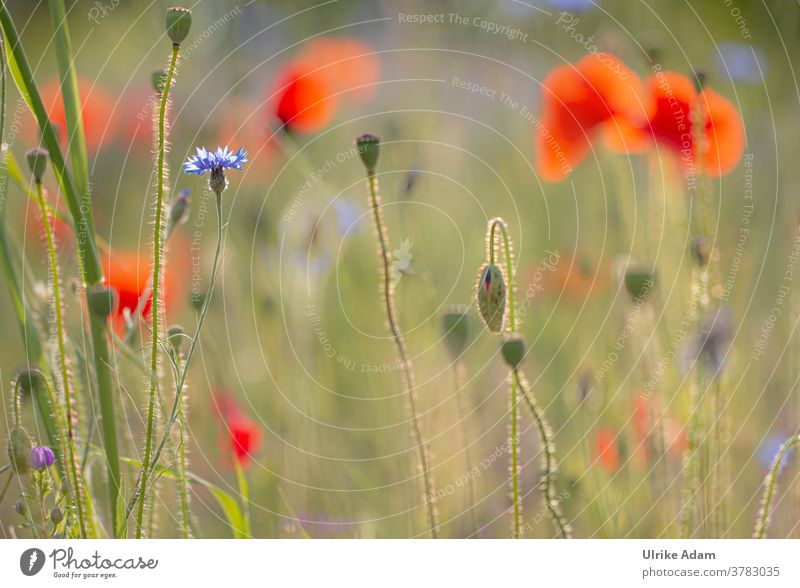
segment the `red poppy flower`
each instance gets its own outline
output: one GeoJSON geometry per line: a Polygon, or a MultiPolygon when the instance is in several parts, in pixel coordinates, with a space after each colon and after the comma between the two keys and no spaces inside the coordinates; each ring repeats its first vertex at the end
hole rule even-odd
{"type": "Polygon", "coordinates": [[[612,124],[618,116],[628,121],[646,122],[653,107],[647,100],[638,76],[613,55],[606,53],[589,54],[575,65],[560,66],[551,71],[542,82],[542,120],[536,131],[536,167],[543,180],[553,182],[563,180],[587,154],[591,148],[594,136],[601,126],[612,124]]]}
{"type": "Polygon", "coordinates": [[[698,154],[692,120],[694,108],[699,108],[705,123],[703,137],[704,148],[701,161],[701,171],[712,176],[726,175],[738,164],[744,149],[744,128],[740,115],[733,104],[708,87],[698,93],[694,83],[687,77],[675,72],[662,72],[648,78],[644,84],[656,107],[647,123],[618,117],[616,129],[607,128],[607,145],[616,151],[630,153],[640,152],[652,147],[654,141],[676,153],[684,166],[692,166],[698,154]]]}
{"type": "MultiPolygon", "coordinates": [[[[102,144],[108,144],[114,140],[116,129],[116,120],[112,115],[116,98],[109,92],[92,80],[79,78],[78,82],[84,131],[88,151],[96,152],[102,144]]],[[[42,89],[41,96],[51,121],[57,128],[60,139],[66,143],[67,137],[66,115],[62,99],[60,82],[58,78],[52,78],[42,89]]]]}
{"type": "MultiPolygon", "coordinates": [[[[132,315],[137,307],[140,299],[149,287],[152,261],[148,255],[142,255],[133,251],[118,251],[108,254],[102,254],[102,263],[106,284],[114,289],[117,293],[118,301],[114,315],[115,326],[121,328],[124,323],[123,318],[126,307],[132,315]]],[[[178,291],[178,274],[168,263],[164,278],[162,289],[165,310],[169,311],[172,307],[178,291]]],[[[152,297],[149,297],[144,306],[142,317],[149,322],[151,315],[152,297]]]]}
{"type": "Polygon", "coordinates": [[[247,467],[253,455],[261,448],[261,432],[253,420],[248,417],[240,408],[233,397],[227,394],[215,396],[215,401],[218,407],[220,416],[226,437],[224,446],[230,448],[225,451],[232,451],[235,458],[242,467],[247,467]]]}
{"type": "Polygon", "coordinates": [[[304,133],[312,133],[318,131],[327,125],[335,113],[337,102],[332,88],[329,84],[327,76],[305,65],[294,63],[279,74],[269,101],[274,114],[288,130],[304,133]]]}
{"type": "Polygon", "coordinates": [[[374,48],[363,42],[349,37],[319,37],[305,44],[298,58],[298,62],[311,70],[317,70],[325,79],[328,86],[338,93],[343,92],[343,99],[361,103],[367,101],[374,95],[380,71],[380,63],[374,48]]]}
{"type": "Polygon", "coordinates": [[[607,427],[599,427],[596,432],[596,456],[600,464],[607,472],[612,473],[619,469],[620,465],[620,457],[617,445],[615,439],[615,435],[614,431],[607,427]]]}

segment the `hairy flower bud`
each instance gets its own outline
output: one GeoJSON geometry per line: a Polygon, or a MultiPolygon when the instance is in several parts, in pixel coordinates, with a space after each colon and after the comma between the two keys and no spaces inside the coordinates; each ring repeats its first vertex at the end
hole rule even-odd
{"type": "Polygon", "coordinates": [[[477,293],[478,306],[482,317],[490,331],[499,332],[502,328],[506,298],[506,289],[502,273],[498,266],[491,264],[487,264],[480,270],[477,293]]]}
{"type": "Polygon", "coordinates": [[[173,200],[169,210],[169,217],[167,231],[167,235],[171,234],[175,227],[185,223],[188,218],[191,200],[190,197],[190,191],[187,189],[183,189],[173,200]]]}
{"type": "Polygon", "coordinates": [[[35,367],[30,367],[26,366],[18,370],[15,379],[17,389],[21,394],[32,395],[43,389],[45,385],[45,377],[42,371],[35,367]]]}
{"type": "Polygon", "coordinates": [[[167,10],[166,17],[166,29],[174,45],[178,45],[184,41],[190,31],[192,22],[192,14],[190,10],[179,7],[172,7],[167,10]]]}

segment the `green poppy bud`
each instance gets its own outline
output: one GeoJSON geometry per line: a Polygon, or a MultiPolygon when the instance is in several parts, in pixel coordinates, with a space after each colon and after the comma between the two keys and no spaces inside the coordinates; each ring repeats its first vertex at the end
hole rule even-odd
{"type": "Polygon", "coordinates": [[[108,316],[113,310],[116,304],[117,296],[116,291],[112,288],[100,285],[90,288],[87,294],[88,305],[91,311],[97,316],[104,318],[108,316]]]}
{"type": "Polygon", "coordinates": [[[501,347],[501,351],[504,359],[509,366],[513,368],[517,368],[523,360],[525,355],[526,349],[524,338],[520,336],[508,336],[503,342],[501,347]]]}
{"type": "Polygon", "coordinates": [[[26,152],[27,161],[37,183],[41,183],[42,178],[47,168],[47,164],[49,157],[49,152],[43,148],[37,147],[26,152]]]}
{"type": "Polygon", "coordinates": [[[505,306],[506,290],[502,273],[498,266],[491,264],[487,264],[480,270],[477,293],[478,306],[482,317],[491,332],[500,332],[502,328],[505,306]]]}
{"type": "Polygon", "coordinates": [[[442,317],[442,326],[445,344],[450,354],[454,358],[459,358],[464,352],[470,339],[472,327],[471,318],[466,306],[460,305],[450,308],[442,317]]]}
{"type": "Polygon", "coordinates": [[[167,10],[166,17],[166,29],[174,45],[178,45],[184,41],[190,31],[192,22],[192,14],[190,10],[179,7],[172,7],[167,10]]]}
{"type": "Polygon", "coordinates": [[[21,476],[27,473],[29,469],[28,457],[32,448],[32,442],[30,436],[24,428],[20,427],[16,427],[10,430],[7,449],[9,461],[13,471],[21,476]]]}
{"type": "Polygon", "coordinates": [[[629,268],[624,277],[626,289],[635,301],[639,301],[644,302],[648,297],[650,293],[654,288],[655,284],[655,274],[651,271],[643,267],[629,268]]]}
{"type": "Polygon", "coordinates": [[[368,173],[372,174],[375,170],[379,155],[380,145],[380,138],[371,134],[365,134],[358,137],[356,141],[358,152],[366,168],[368,173]]]}

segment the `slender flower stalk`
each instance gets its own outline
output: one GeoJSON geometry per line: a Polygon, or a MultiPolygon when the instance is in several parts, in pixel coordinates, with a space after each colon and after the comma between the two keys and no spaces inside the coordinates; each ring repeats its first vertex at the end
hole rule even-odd
{"type": "MultiPolygon", "coordinates": [[[[178,406],[179,440],[179,445],[177,449],[178,457],[178,482],[180,501],[182,532],[183,538],[188,539],[191,535],[191,515],[190,511],[187,473],[188,469],[188,461],[186,447],[188,422],[186,416],[185,397],[186,387],[185,383],[181,391],[181,399],[178,406]]],[[[182,327],[174,326],[169,329],[169,342],[174,353],[174,359],[177,375],[182,371],[182,344],[184,335],[182,327]]],[[[176,378],[176,387],[178,382],[176,378]]]]}
{"type": "Polygon", "coordinates": [[[571,537],[571,531],[560,509],[560,503],[555,494],[555,480],[558,468],[555,453],[555,447],[552,438],[552,431],[536,401],[520,370],[514,366],[513,375],[519,387],[521,394],[533,417],[540,435],[543,456],[542,461],[542,491],[544,495],[546,506],[552,517],[561,538],[567,539],[571,537]]]}
{"type": "MultiPolygon", "coordinates": [[[[513,369],[509,378],[510,410],[511,484],[513,517],[512,522],[512,538],[521,538],[523,533],[521,524],[522,512],[522,507],[520,499],[519,468],[519,425],[517,379],[513,375],[513,369]]],[[[508,282],[507,292],[508,304],[508,332],[512,335],[516,334],[517,329],[515,313],[514,279],[513,270],[513,251],[507,227],[504,221],[500,217],[490,220],[488,237],[489,255],[489,263],[492,267],[495,263],[495,249],[499,231],[502,238],[505,260],[505,271],[508,282]]]]}
{"type": "Polygon", "coordinates": [[[34,149],[28,152],[27,157],[33,172],[38,202],[47,245],[53,313],[56,326],[58,377],[64,396],[66,415],[66,428],[67,468],[69,472],[73,493],[73,501],[76,507],[79,526],[82,537],[87,537],[87,527],[82,496],[82,480],[77,470],[74,423],[74,410],[67,357],[59,270],[54,237],[46,205],[42,179],[49,154],[44,149],[34,149]]]}
{"type": "Polygon", "coordinates": [[[800,444],[800,434],[796,433],[784,442],[776,455],[771,468],[764,481],[764,492],[762,498],[761,505],[754,532],[753,538],[760,539],[765,538],[771,515],[772,501],[777,490],[777,479],[781,469],[782,463],[786,455],[791,451],[794,446],[800,444]]]}
{"type": "MultiPolygon", "coordinates": [[[[196,329],[182,365],[173,364],[177,382],[170,415],[165,424],[163,432],[148,468],[142,470],[142,474],[152,475],[170,436],[171,428],[179,418],[182,399],[189,367],[199,341],[201,332],[209,309],[218,272],[227,224],[223,222],[222,205],[222,194],[227,187],[228,183],[224,173],[225,169],[241,170],[243,164],[247,163],[247,153],[241,147],[235,154],[226,148],[220,148],[215,152],[210,152],[204,149],[197,149],[197,156],[192,156],[184,165],[184,172],[203,176],[206,170],[210,172],[208,187],[215,193],[218,230],[214,258],[212,264],[208,293],[204,298],[199,313],[196,329]]],[[[122,523],[127,520],[142,494],[142,487],[139,483],[125,511],[122,523]]]]}
{"type": "MultiPolygon", "coordinates": [[[[180,50],[180,41],[173,38],[173,42],[169,64],[162,91],[159,109],[157,132],[157,153],[155,218],[153,238],[152,313],[152,345],[150,363],[150,382],[149,386],[147,424],[143,465],[140,480],[139,503],[136,521],[136,537],[141,539],[143,532],[143,515],[148,492],[148,480],[153,440],[154,416],[158,380],[159,336],[161,317],[161,297],[162,261],[164,245],[163,223],[164,207],[164,195],[167,173],[165,162],[166,140],[166,113],[169,102],[169,96],[174,77],[180,50]]],[[[167,28],[171,35],[170,24],[172,9],[167,14],[167,28]]]]}
{"type": "Polygon", "coordinates": [[[379,244],[382,275],[382,292],[385,309],[390,328],[406,380],[407,403],[412,427],[413,439],[418,451],[418,458],[423,477],[424,493],[423,499],[427,509],[429,532],[433,539],[438,537],[434,487],[428,447],[424,437],[417,409],[417,392],[411,364],[402,334],[399,327],[394,306],[394,284],[391,278],[392,272],[388,237],[383,218],[377,178],[375,171],[379,153],[380,140],[377,136],[366,134],[356,138],[358,151],[366,168],[370,208],[372,209],[374,222],[379,244]]]}

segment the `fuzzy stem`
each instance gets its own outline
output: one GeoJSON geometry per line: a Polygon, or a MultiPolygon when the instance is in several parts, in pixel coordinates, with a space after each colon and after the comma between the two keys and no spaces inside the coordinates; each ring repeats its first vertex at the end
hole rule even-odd
{"type": "MultiPolygon", "coordinates": [[[[222,248],[223,237],[226,225],[223,224],[221,202],[221,197],[216,195],[216,205],[218,224],[217,240],[208,293],[204,300],[200,311],[196,329],[184,362],[176,389],[170,416],[166,423],[158,446],[153,455],[153,459],[147,472],[149,476],[154,471],[168,439],[171,428],[178,418],[179,406],[190,363],[196,348],[212,297],[214,284],[217,276],[222,248]]],[[[142,491],[141,482],[134,492],[126,509],[122,523],[127,520],[133,510],[142,491]]]]}
{"type": "MultiPolygon", "coordinates": [[[[518,420],[517,379],[513,376],[513,370],[509,380],[511,423],[511,454],[513,517],[513,538],[521,538],[521,508],[519,486],[519,459],[518,420]]],[[[497,218],[490,221],[489,249],[490,264],[495,262],[495,253],[496,231],[499,226],[502,235],[505,257],[505,263],[508,282],[507,292],[509,304],[509,329],[512,334],[516,333],[515,306],[515,295],[511,241],[508,232],[507,226],[501,218],[497,218]]]]}
{"type": "MultiPolygon", "coordinates": [[[[178,406],[178,418],[180,430],[179,458],[178,479],[180,498],[182,529],[183,538],[187,539],[191,536],[190,527],[190,512],[188,491],[186,445],[186,430],[187,422],[185,414],[183,395],[183,386],[181,392],[181,400],[178,406]]],[[[180,374],[181,366],[181,357],[179,352],[175,354],[176,365],[180,374]]]]}
{"type": "Polygon", "coordinates": [[[86,530],[86,522],[82,504],[81,479],[78,474],[76,463],[75,438],[73,424],[74,414],[67,362],[64,332],[63,315],[59,271],[54,237],[45,204],[44,193],[41,181],[37,177],[36,184],[37,196],[47,243],[48,259],[51,275],[51,287],[53,299],[53,308],[55,317],[58,354],[58,361],[65,403],[66,417],[66,429],[67,435],[66,444],[68,452],[68,470],[72,480],[74,494],[73,500],[77,508],[78,521],[82,537],[87,537],[86,530]]]}
{"type": "Polygon", "coordinates": [[[531,412],[539,432],[543,454],[543,490],[547,508],[553,518],[561,538],[567,539],[571,537],[571,531],[559,507],[554,494],[557,467],[551,429],[530,390],[526,388],[519,370],[515,368],[512,375],[519,385],[522,396],[531,412]]]}
{"type": "Polygon", "coordinates": [[[469,436],[467,430],[467,416],[463,404],[462,395],[466,389],[465,380],[466,379],[464,362],[457,358],[454,363],[453,369],[456,389],[456,406],[460,432],[464,448],[468,479],[468,503],[473,526],[473,532],[478,532],[478,526],[475,493],[475,485],[472,462],[468,445],[469,436]]]}
{"type": "Polygon", "coordinates": [[[780,471],[780,467],[785,456],[792,448],[800,442],[800,434],[795,434],[785,441],[776,456],[772,465],[770,472],[765,479],[764,484],[764,493],[762,499],[762,503],[754,533],[753,538],[758,539],[764,538],[766,533],[770,517],[771,503],[777,488],[777,478],[780,471]]]}
{"type": "Polygon", "coordinates": [[[160,297],[161,268],[163,248],[162,220],[163,214],[163,197],[165,185],[165,120],[170,91],[180,48],[179,44],[173,44],[169,68],[162,92],[158,122],[157,171],[157,181],[153,254],[152,299],[152,348],[151,355],[147,426],[144,458],[140,481],[139,502],[136,523],[136,538],[142,538],[143,516],[147,493],[147,487],[153,441],[154,412],[156,397],[159,345],[159,327],[161,310],[160,297]]]}
{"type": "Polygon", "coordinates": [[[416,389],[412,369],[403,338],[398,325],[393,298],[393,285],[391,279],[391,263],[389,255],[388,238],[382,217],[382,211],[377,179],[373,171],[368,171],[367,177],[370,201],[381,253],[383,283],[382,288],[385,308],[390,328],[404,371],[406,382],[407,398],[414,440],[418,449],[420,466],[422,470],[425,493],[424,500],[427,510],[429,529],[432,538],[437,538],[437,523],[434,502],[435,498],[433,481],[431,472],[427,445],[423,435],[416,405],[416,389]]]}

